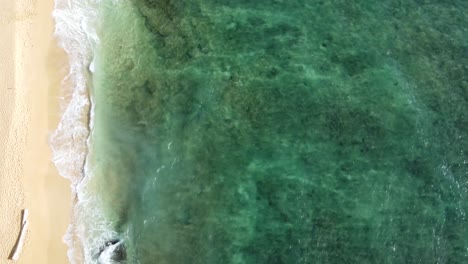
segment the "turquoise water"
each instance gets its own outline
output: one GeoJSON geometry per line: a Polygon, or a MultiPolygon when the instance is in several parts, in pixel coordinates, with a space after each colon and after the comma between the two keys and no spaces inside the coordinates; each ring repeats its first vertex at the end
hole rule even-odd
{"type": "Polygon", "coordinates": [[[100,7],[100,23],[96,26],[100,41],[95,54],[92,95],[94,99],[94,130],[91,142],[95,184],[109,220],[122,243],[112,258],[119,263],[165,264],[336,263],[468,263],[468,118],[468,22],[466,1],[435,1],[427,0],[393,1],[205,0],[180,1],[164,0],[103,1],[100,7]]]}

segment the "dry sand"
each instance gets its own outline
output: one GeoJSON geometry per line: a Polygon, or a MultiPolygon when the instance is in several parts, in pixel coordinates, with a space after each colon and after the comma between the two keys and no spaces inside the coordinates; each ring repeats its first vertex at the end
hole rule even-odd
{"type": "Polygon", "coordinates": [[[68,263],[66,255],[67,248],[62,240],[70,219],[72,201],[68,180],[60,177],[50,160],[50,150],[48,146],[48,135],[57,125],[59,116],[57,95],[61,80],[66,72],[66,60],[63,53],[56,45],[53,36],[53,22],[51,14],[54,4],[53,0],[0,0],[0,164],[0,263],[13,263],[13,260],[7,260],[19,234],[22,208],[29,208],[29,228],[26,235],[26,239],[20,259],[15,263],[32,264],[41,264],[68,263]]]}

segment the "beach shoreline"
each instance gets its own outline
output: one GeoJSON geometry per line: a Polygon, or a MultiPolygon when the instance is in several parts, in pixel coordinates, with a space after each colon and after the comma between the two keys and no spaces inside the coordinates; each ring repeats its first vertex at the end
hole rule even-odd
{"type": "Polygon", "coordinates": [[[0,114],[2,125],[0,132],[0,144],[3,150],[0,160],[0,207],[2,211],[0,218],[0,263],[68,263],[67,250],[63,237],[70,222],[72,199],[69,181],[59,176],[51,160],[51,153],[48,143],[49,136],[58,124],[60,116],[58,97],[61,81],[69,70],[65,52],[59,48],[53,35],[54,25],[52,15],[54,0],[29,1],[25,0],[12,2],[5,0],[0,0],[3,9],[0,13],[0,32],[8,40],[0,45],[0,69],[2,80],[0,87],[4,91],[0,97],[0,114]],[[21,209],[30,209],[29,226],[22,252],[17,262],[10,260],[12,250],[20,231],[21,209]]]}

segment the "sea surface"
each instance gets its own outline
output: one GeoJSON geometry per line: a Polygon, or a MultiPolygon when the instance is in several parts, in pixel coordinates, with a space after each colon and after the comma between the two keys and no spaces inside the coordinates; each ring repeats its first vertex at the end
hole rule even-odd
{"type": "Polygon", "coordinates": [[[71,71],[65,82],[70,88],[64,92],[64,118],[52,141],[57,166],[63,175],[71,179],[76,196],[73,222],[67,235],[71,263],[186,264],[413,263],[468,264],[468,2],[461,0],[337,0],[331,1],[309,0],[103,0],[99,1],[57,0],[54,16],[57,24],[56,33],[70,57],[71,71]]]}

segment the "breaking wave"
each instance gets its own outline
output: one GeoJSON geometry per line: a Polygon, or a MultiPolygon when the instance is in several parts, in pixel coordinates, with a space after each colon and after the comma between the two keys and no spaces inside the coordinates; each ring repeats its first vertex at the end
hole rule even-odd
{"type": "Polygon", "coordinates": [[[88,162],[90,154],[91,141],[93,124],[93,106],[91,93],[93,65],[93,55],[99,40],[96,29],[98,24],[99,8],[100,1],[56,0],[53,15],[55,22],[55,30],[54,34],[60,46],[66,51],[69,61],[69,73],[63,80],[60,95],[60,108],[62,115],[58,127],[50,137],[50,145],[52,152],[52,159],[60,174],[71,181],[71,186],[74,197],[74,206],[72,210],[72,220],[63,241],[68,245],[68,257],[71,263],[98,263],[99,248],[116,235],[102,213],[99,200],[93,193],[93,189],[90,183],[93,173],[92,165],[88,162]]]}

